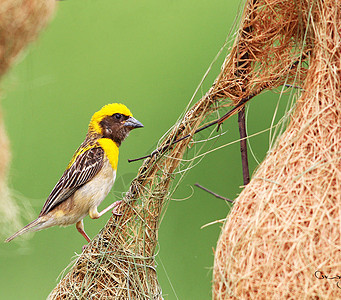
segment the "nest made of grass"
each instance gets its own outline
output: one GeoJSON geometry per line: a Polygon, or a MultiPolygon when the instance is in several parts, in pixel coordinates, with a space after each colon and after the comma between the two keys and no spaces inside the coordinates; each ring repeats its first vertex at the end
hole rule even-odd
{"type": "MultiPolygon", "coordinates": [[[[341,270],[341,81],[341,3],[336,1],[293,1],[297,6],[282,7],[286,16],[296,16],[305,27],[303,39],[309,50],[310,61],[306,79],[298,84],[303,87],[303,94],[296,105],[295,112],[286,131],[281,137],[277,145],[255,173],[252,180],[242,193],[227,218],[217,245],[215,256],[213,293],[216,299],[339,299],[341,295],[339,275],[341,270]],[[288,11],[289,7],[295,11],[288,11]]],[[[264,5],[273,10],[277,1],[268,1],[264,5]]],[[[258,23],[257,12],[249,11],[250,15],[254,14],[254,22],[258,23]]],[[[281,14],[283,10],[276,10],[276,14],[281,14]]],[[[290,0],[282,3],[289,4],[290,0]]]]}

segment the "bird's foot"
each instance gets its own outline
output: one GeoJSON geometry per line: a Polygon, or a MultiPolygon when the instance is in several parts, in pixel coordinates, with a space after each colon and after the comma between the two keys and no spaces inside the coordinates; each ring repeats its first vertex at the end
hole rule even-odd
{"type": "Polygon", "coordinates": [[[85,249],[86,249],[89,244],[85,244],[87,245],[83,245],[82,247],[82,251],[83,253],[85,249]]]}
{"type": "Polygon", "coordinates": [[[116,216],[122,216],[122,214],[117,212],[117,211],[119,207],[122,203],[122,200],[118,201],[117,201],[113,204],[115,204],[113,211],[112,209],[112,214],[116,216]]]}

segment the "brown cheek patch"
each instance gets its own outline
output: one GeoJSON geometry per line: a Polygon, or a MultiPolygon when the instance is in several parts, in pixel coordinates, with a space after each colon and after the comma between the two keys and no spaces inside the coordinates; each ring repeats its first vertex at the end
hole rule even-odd
{"type": "Polygon", "coordinates": [[[108,138],[114,141],[119,145],[120,145],[125,138],[126,138],[129,133],[129,132],[128,128],[127,128],[122,125],[122,121],[127,119],[130,117],[126,116],[122,116],[124,117],[120,120],[117,120],[115,117],[111,116],[106,116],[100,123],[101,128],[102,126],[102,133],[104,138],[108,138]]]}

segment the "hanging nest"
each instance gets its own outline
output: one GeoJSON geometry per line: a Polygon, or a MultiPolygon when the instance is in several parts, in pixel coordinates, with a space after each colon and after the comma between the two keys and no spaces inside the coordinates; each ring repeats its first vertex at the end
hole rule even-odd
{"type": "MultiPolygon", "coordinates": [[[[14,63],[18,56],[28,44],[36,39],[39,33],[45,26],[53,13],[55,5],[55,0],[2,0],[0,4],[0,77],[2,77],[8,70],[10,66],[14,63]]],[[[18,208],[16,204],[9,194],[9,190],[7,184],[7,174],[10,158],[9,143],[4,126],[3,117],[0,111],[0,205],[0,235],[7,236],[15,229],[20,227],[18,208]]]]}
{"type": "MultiPolygon", "coordinates": [[[[265,65],[275,68],[279,64],[278,72],[290,69],[294,64],[287,59],[283,65],[282,55],[292,56],[294,60],[305,60],[306,56],[310,56],[309,68],[307,72],[291,73],[287,79],[295,78],[295,85],[303,86],[303,94],[298,100],[288,128],[260,166],[250,182],[238,198],[222,230],[215,254],[213,296],[217,299],[339,299],[341,294],[341,108],[341,2],[329,0],[303,1],[260,1],[250,0],[247,5],[242,26],[242,33],[234,48],[234,52],[248,57],[247,69],[242,75],[241,84],[229,81],[236,93],[252,93],[258,77],[262,86],[263,74],[271,80],[277,76],[266,70],[260,70],[257,66],[257,62],[263,62],[263,56],[272,58],[265,65]],[[263,51],[270,43],[274,48],[281,47],[280,41],[287,41],[289,48],[276,52],[263,51]],[[300,49],[301,56],[294,54],[295,49],[300,49]],[[273,39],[276,32],[283,37],[273,39]]],[[[229,67],[224,72],[232,74],[241,62],[234,56],[225,64],[229,67]]],[[[228,87],[228,96],[233,97],[235,92],[228,87]]]]}
{"type": "Polygon", "coordinates": [[[2,76],[14,62],[18,55],[27,45],[29,43],[35,40],[41,30],[45,27],[53,12],[55,5],[55,1],[51,0],[42,1],[38,0],[2,0],[0,6],[0,27],[1,31],[0,40],[0,76],[2,76]]]}

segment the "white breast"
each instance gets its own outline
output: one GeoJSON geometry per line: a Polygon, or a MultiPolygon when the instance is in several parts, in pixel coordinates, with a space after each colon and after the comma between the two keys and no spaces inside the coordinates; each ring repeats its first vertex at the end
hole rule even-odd
{"type": "Polygon", "coordinates": [[[102,201],[103,201],[110,191],[115,181],[116,175],[116,170],[113,170],[108,160],[105,156],[104,163],[102,168],[99,172],[91,181],[87,183],[76,191],[75,196],[75,201],[79,205],[84,206],[84,211],[87,215],[88,210],[92,207],[98,207],[102,201]]]}

